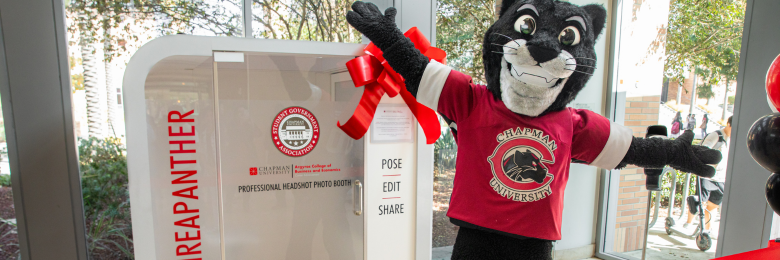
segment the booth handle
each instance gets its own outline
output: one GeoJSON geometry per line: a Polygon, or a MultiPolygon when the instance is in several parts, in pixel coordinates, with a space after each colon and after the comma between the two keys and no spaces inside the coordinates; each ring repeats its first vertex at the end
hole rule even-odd
{"type": "Polygon", "coordinates": [[[359,209],[355,210],[355,200],[353,196],[353,206],[354,214],[358,216],[362,215],[363,207],[363,187],[362,183],[358,180],[354,181],[354,185],[357,189],[356,193],[358,197],[357,202],[358,200],[358,208],[359,209]]]}

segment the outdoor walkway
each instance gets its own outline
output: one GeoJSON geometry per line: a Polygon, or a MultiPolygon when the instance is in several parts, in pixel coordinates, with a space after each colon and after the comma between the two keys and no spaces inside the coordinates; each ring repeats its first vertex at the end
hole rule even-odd
{"type": "MultiPolygon", "coordinates": [[[[692,225],[687,229],[682,230],[682,223],[675,226],[678,230],[683,231],[684,235],[675,231],[671,236],[666,234],[662,220],[659,221],[655,226],[651,228],[648,237],[647,259],[675,260],[682,259],[690,260],[707,259],[711,259],[715,257],[718,234],[719,222],[717,218],[711,225],[712,232],[710,234],[712,238],[712,247],[705,252],[698,249],[694,238],[687,236],[694,232],[696,226],[692,225]]],[[[630,252],[623,253],[641,260],[642,249],[630,252]]],[[[716,211],[715,216],[719,215],[716,211]]]]}

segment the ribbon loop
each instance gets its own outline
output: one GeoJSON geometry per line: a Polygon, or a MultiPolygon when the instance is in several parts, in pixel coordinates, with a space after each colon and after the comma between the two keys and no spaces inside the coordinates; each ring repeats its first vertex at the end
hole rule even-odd
{"type": "MultiPolygon", "coordinates": [[[[382,55],[382,51],[371,42],[364,50],[367,54],[348,61],[346,65],[356,87],[364,86],[364,90],[358,106],[350,119],[343,125],[337,121],[337,126],[353,139],[360,139],[365,135],[374,117],[378,103],[386,92],[391,98],[400,94],[404,101],[420,124],[426,137],[426,144],[433,144],[439,137],[441,133],[438,118],[435,111],[419,103],[406,88],[403,77],[392,69],[382,55]]],[[[408,38],[412,41],[417,49],[427,57],[444,64],[446,60],[446,53],[440,49],[430,46],[430,41],[414,26],[404,34],[408,38]]]]}
{"type": "Polygon", "coordinates": [[[373,58],[369,55],[364,55],[348,61],[346,65],[350,73],[351,78],[356,87],[359,86],[363,86],[376,81],[376,80],[383,71],[380,67],[382,65],[377,60],[373,58]]]}

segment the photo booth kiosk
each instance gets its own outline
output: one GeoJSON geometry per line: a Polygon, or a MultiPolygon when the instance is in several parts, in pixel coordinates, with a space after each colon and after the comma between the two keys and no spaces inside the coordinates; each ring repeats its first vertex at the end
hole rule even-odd
{"type": "Polygon", "coordinates": [[[429,251],[430,235],[430,197],[433,148],[426,145],[413,116],[400,98],[383,97],[369,132],[360,140],[351,139],[337,127],[337,121],[344,122],[351,116],[364,89],[354,86],[345,67],[346,61],[363,54],[364,45],[354,44],[176,35],[159,38],[147,44],[132,57],[123,80],[127,128],[129,184],[136,258],[142,259],[413,259],[421,251],[429,251]]]}

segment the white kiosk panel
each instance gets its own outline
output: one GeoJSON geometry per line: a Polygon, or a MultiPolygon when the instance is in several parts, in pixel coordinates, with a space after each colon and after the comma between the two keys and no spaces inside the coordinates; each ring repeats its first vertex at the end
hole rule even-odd
{"type": "Polygon", "coordinates": [[[331,75],[343,71],[346,62],[353,57],[275,54],[245,53],[244,62],[217,62],[215,66],[216,84],[219,115],[219,157],[222,183],[223,221],[226,259],[255,259],[259,256],[270,259],[363,259],[363,215],[354,214],[361,209],[358,183],[363,181],[364,163],[364,140],[354,140],[345,135],[336,125],[338,119],[345,121],[356,106],[361,93],[353,90],[354,97],[341,101],[331,97],[331,75]]]}
{"type": "Polygon", "coordinates": [[[129,63],[123,80],[127,128],[131,208],[136,258],[146,259],[411,259],[420,248],[416,248],[418,224],[417,171],[417,122],[404,113],[407,109],[400,98],[383,97],[379,122],[388,128],[373,123],[377,140],[372,141],[370,131],[362,140],[353,140],[336,127],[336,121],[346,122],[357,105],[364,89],[354,87],[345,69],[345,63],[361,53],[364,45],[333,43],[207,37],[177,35],[156,39],[137,52],[129,63]]]}

